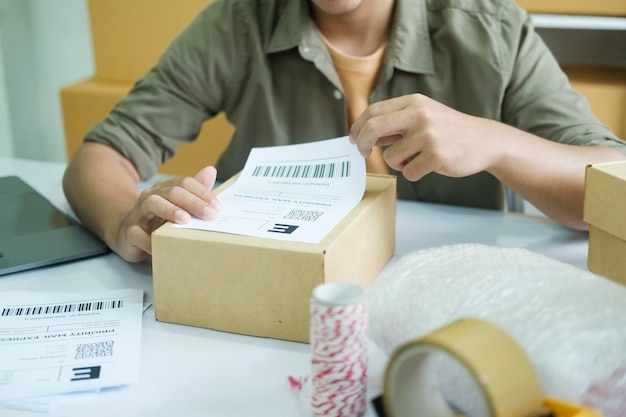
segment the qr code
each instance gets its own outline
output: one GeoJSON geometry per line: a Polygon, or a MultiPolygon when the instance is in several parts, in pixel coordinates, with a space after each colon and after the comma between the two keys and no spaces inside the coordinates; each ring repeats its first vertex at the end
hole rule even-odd
{"type": "Polygon", "coordinates": [[[294,209],[289,212],[283,219],[291,219],[305,221],[313,222],[317,220],[324,212],[318,211],[314,211],[294,209]]]}
{"type": "Polygon", "coordinates": [[[104,341],[106,342],[101,342],[82,344],[78,344],[76,352],[75,359],[81,359],[102,357],[109,356],[113,356],[113,349],[114,341],[104,341]]]}

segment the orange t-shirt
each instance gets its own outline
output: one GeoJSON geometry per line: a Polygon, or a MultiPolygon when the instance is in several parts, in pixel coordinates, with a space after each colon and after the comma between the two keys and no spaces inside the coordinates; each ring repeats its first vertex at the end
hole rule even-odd
{"type": "MultiPolygon", "coordinates": [[[[366,109],[369,104],[369,96],[375,84],[377,77],[384,55],[387,43],[383,44],[380,48],[370,55],[361,57],[348,55],[338,50],[320,33],[321,38],[327,47],[333,60],[336,71],[343,87],[347,103],[348,118],[349,126],[351,126],[361,113],[366,109]]],[[[366,164],[367,172],[383,174],[388,174],[388,168],[382,157],[382,151],[378,146],[372,150],[372,154],[366,159],[366,164]]]]}

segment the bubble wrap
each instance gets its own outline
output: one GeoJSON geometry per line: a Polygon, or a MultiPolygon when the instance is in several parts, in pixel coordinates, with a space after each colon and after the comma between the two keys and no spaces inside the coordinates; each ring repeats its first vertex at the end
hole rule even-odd
{"type": "Polygon", "coordinates": [[[462,244],[416,251],[408,254],[388,266],[366,291],[370,314],[368,335],[387,355],[404,342],[427,334],[460,318],[469,317],[483,319],[501,327],[525,350],[538,373],[545,395],[588,406],[604,413],[605,417],[626,417],[626,287],[570,265],[518,248],[503,248],[472,244],[462,244]]]}

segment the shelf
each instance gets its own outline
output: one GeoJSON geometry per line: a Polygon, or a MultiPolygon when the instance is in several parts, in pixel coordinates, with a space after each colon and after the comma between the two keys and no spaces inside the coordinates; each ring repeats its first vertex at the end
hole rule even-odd
{"type": "Polygon", "coordinates": [[[562,15],[544,14],[530,14],[536,28],[549,29],[584,30],[619,31],[626,31],[626,17],[595,16],[562,15]]]}
{"type": "Polygon", "coordinates": [[[528,0],[516,0],[519,5],[530,13],[565,14],[569,15],[598,16],[626,16],[626,2],[623,0],[528,0]]]}
{"type": "Polygon", "coordinates": [[[565,65],[616,68],[626,68],[626,18],[619,17],[531,14],[536,30],[561,64],[565,65]]]}

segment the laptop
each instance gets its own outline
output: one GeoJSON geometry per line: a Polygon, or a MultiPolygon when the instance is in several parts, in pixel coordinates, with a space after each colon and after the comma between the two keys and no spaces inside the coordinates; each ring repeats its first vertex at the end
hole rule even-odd
{"type": "Polygon", "coordinates": [[[76,221],[61,211],[29,185],[17,176],[0,177],[0,275],[81,259],[106,253],[110,250],[101,240],[76,221]]]}

